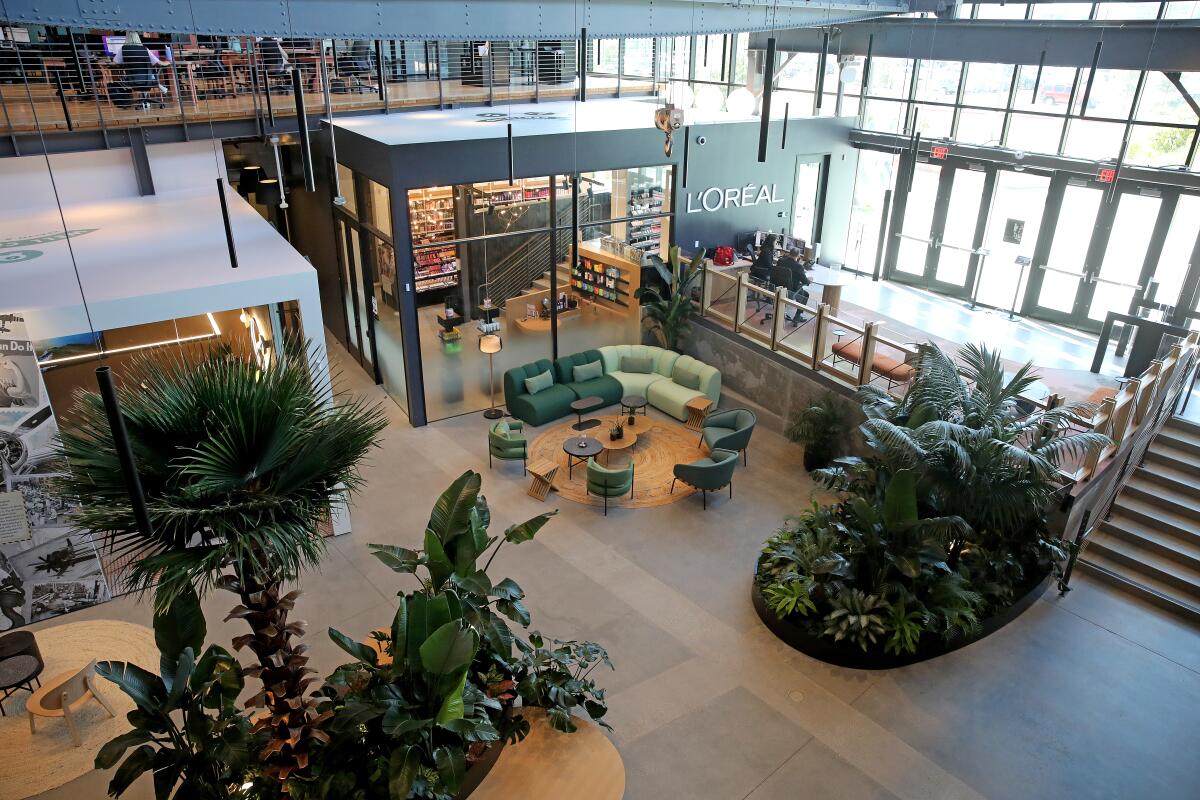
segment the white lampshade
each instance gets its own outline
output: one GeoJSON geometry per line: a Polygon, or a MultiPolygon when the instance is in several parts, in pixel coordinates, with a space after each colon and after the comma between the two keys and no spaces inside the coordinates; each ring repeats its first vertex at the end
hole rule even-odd
{"type": "Polygon", "coordinates": [[[756,99],[752,92],[748,89],[744,87],[740,87],[730,93],[726,99],[725,107],[728,112],[737,116],[752,116],[756,105],[756,99]]]}
{"type": "Polygon", "coordinates": [[[479,351],[486,354],[492,354],[500,352],[502,348],[502,342],[500,336],[493,334],[488,334],[480,337],[479,344],[479,351]]]}

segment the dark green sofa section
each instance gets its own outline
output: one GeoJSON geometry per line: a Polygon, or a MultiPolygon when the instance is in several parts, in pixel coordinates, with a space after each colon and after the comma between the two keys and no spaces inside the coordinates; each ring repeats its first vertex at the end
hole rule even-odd
{"type": "Polygon", "coordinates": [[[553,385],[533,395],[529,394],[524,383],[525,379],[547,371],[554,375],[555,371],[549,359],[540,360],[511,369],[504,373],[503,380],[505,403],[511,415],[532,425],[541,425],[565,416],[571,412],[570,404],[578,398],[572,390],[558,381],[553,385]]]}
{"type": "Polygon", "coordinates": [[[593,349],[562,357],[554,362],[556,383],[562,384],[570,388],[578,398],[593,396],[601,397],[605,401],[605,405],[617,404],[623,397],[622,384],[616,379],[605,373],[600,377],[576,383],[573,375],[574,367],[594,362],[600,362],[603,371],[603,364],[600,352],[593,349]]]}

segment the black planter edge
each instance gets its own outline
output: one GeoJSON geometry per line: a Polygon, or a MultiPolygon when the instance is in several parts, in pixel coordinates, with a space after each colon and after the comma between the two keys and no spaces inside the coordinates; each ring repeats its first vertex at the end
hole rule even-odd
{"type": "Polygon", "coordinates": [[[1048,571],[1046,575],[1003,612],[983,620],[978,634],[970,637],[960,637],[947,643],[940,637],[933,637],[931,646],[921,646],[916,653],[890,654],[865,653],[855,646],[846,647],[822,637],[814,636],[791,622],[779,619],[767,605],[756,579],[752,579],[751,594],[753,605],[761,621],[780,639],[794,649],[814,659],[837,666],[865,670],[882,670],[907,666],[936,658],[967,646],[994,633],[1018,617],[1038,600],[1053,580],[1053,573],[1048,571]]]}
{"type": "MultiPolygon", "coordinates": [[[[497,762],[502,752],[508,744],[507,739],[502,737],[486,751],[482,758],[476,762],[466,771],[458,793],[454,795],[455,800],[466,800],[479,786],[486,778],[497,762]]],[[[511,707],[506,710],[506,715],[512,713],[511,707]]]]}

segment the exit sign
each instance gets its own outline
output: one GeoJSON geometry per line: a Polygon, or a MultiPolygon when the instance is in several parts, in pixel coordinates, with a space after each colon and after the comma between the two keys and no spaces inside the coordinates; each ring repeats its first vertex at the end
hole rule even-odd
{"type": "Polygon", "coordinates": [[[944,146],[932,146],[930,152],[930,156],[932,159],[943,160],[948,156],[948,147],[944,146]]]}
{"type": "Polygon", "coordinates": [[[1113,183],[1116,176],[1116,170],[1113,168],[1103,168],[1098,171],[1098,181],[1104,183],[1113,183]]]}

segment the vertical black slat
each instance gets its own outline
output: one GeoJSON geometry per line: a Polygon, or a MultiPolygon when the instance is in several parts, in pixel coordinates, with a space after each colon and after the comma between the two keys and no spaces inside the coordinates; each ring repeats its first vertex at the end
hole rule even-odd
{"type": "Polygon", "coordinates": [[[251,63],[252,75],[258,74],[261,78],[263,86],[268,114],[268,119],[271,130],[274,131],[276,124],[273,106],[269,76],[264,72],[260,71],[254,61],[253,53],[250,58],[251,63]]]}
{"type": "Polygon", "coordinates": [[[72,53],[72,61],[81,97],[90,94],[94,94],[94,85],[90,92],[88,86],[85,82],[83,73],[82,64],[75,38],[72,30],[68,28],[68,35],[72,53]]]}
{"type": "Polygon", "coordinates": [[[914,133],[911,157],[911,166],[908,178],[908,184],[907,191],[911,193],[915,177],[915,173],[917,169],[919,148],[921,136],[919,132],[914,133]]]}
{"type": "Polygon", "coordinates": [[[760,114],[760,126],[757,161],[764,164],[767,156],[767,141],[769,133],[771,102],[773,86],[773,79],[776,51],[776,37],[768,37],[763,76],[764,86],[760,114]]]}
{"type": "Polygon", "coordinates": [[[182,85],[176,65],[173,61],[170,66],[174,80],[183,136],[185,141],[190,141],[190,136],[187,125],[185,107],[183,99],[182,85]]]}
{"type": "Polygon", "coordinates": [[[868,36],[868,40],[864,63],[860,95],[860,113],[865,104],[865,98],[868,93],[870,69],[872,61],[873,43],[874,34],[868,36]]]}
{"type": "Polygon", "coordinates": [[[819,177],[817,203],[814,223],[813,242],[817,244],[821,243],[828,186],[829,173],[831,169],[832,158],[830,154],[825,154],[822,159],[819,177]]]}
{"type": "Polygon", "coordinates": [[[783,127],[781,139],[781,149],[786,150],[788,128],[790,109],[790,103],[785,103],[785,109],[783,121],[783,127]]]}
{"type": "Polygon", "coordinates": [[[704,36],[704,48],[702,64],[706,67],[707,65],[709,42],[709,37],[706,33],[704,36]]]}
{"type": "Polygon", "coordinates": [[[216,180],[217,190],[219,198],[231,268],[235,269],[238,268],[238,264],[233,234],[224,189],[224,180],[219,176],[216,180]]]}
{"type": "Polygon", "coordinates": [[[340,73],[338,63],[336,38],[331,38],[331,55],[334,66],[334,75],[340,78],[340,73]]]}
{"type": "Polygon", "coordinates": [[[727,58],[728,34],[722,34],[721,66],[720,81],[724,83],[727,81],[727,58]]]}
{"type": "MultiPolygon", "coordinates": [[[[315,192],[315,178],[310,143],[310,139],[305,108],[301,74],[299,69],[292,69],[292,82],[296,108],[296,119],[300,143],[306,191],[315,192]]],[[[283,180],[281,174],[280,178],[282,187],[283,180]]]]}
{"type": "Polygon", "coordinates": [[[1096,70],[1103,45],[1103,41],[1097,41],[1094,52],[1085,89],[1080,108],[1080,116],[1086,116],[1096,70]]]}
{"type": "Polygon", "coordinates": [[[147,196],[155,194],[152,172],[147,149],[146,133],[142,127],[132,127],[126,130],[128,144],[138,186],[140,196],[147,196]]]}
{"type": "Polygon", "coordinates": [[[510,121],[507,125],[508,172],[508,182],[511,187],[515,182],[514,149],[513,127],[510,121]]]}
{"type": "Polygon", "coordinates": [[[887,232],[889,220],[889,216],[892,199],[892,189],[885,190],[878,239],[877,250],[872,277],[872,281],[879,281],[881,276],[882,260],[887,241],[887,232]]]}
{"type": "Polygon", "coordinates": [[[1035,80],[1032,91],[1031,103],[1036,105],[1037,99],[1037,95],[1039,90],[1045,62],[1046,52],[1044,48],[1040,54],[1037,70],[1035,76],[1035,80]]]}
{"type": "Polygon", "coordinates": [[[829,46],[829,35],[828,31],[824,31],[822,35],[822,42],[821,51],[818,60],[815,93],[815,107],[818,112],[822,109],[824,75],[826,70],[829,46]]]}
{"type": "Polygon", "coordinates": [[[148,540],[152,535],[152,529],[149,517],[143,488],[137,470],[137,466],[119,404],[110,366],[99,366],[95,371],[100,394],[105,408],[113,441],[113,446],[117,453],[122,474],[129,495],[131,508],[138,531],[142,537],[148,540]]]}
{"type": "Polygon", "coordinates": [[[62,79],[61,72],[56,71],[54,74],[61,106],[68,131],[73,131],[74,129],[62,79]]]}
{"type": "Polygon", "coordinates": [[[587,27],[581,28],[579,45],[577,47],[578,53],[579,102],[585,102],[587,98],[586,84],[587,66],[587,49],[588,45],[587,32],[587,27]]]}
{"type": "Polygon", "coordinates": [[[685,133],[684,150],[683,150],[681,170],[681,184],[685,189],[687,185],[689,166],[689,159],[691,139],[690,130],[690,125],[684,128],[685,133]]]}
{"type": "Polygon", "coordinates": [[[388,94],[386,78],[384,71],[384,57],[383,44],[382,40],[375,40],[376,72],[377,86],[379,99],[384,105],[384,109],[385,113],[389,113],[388,100],[388,94]]]}

